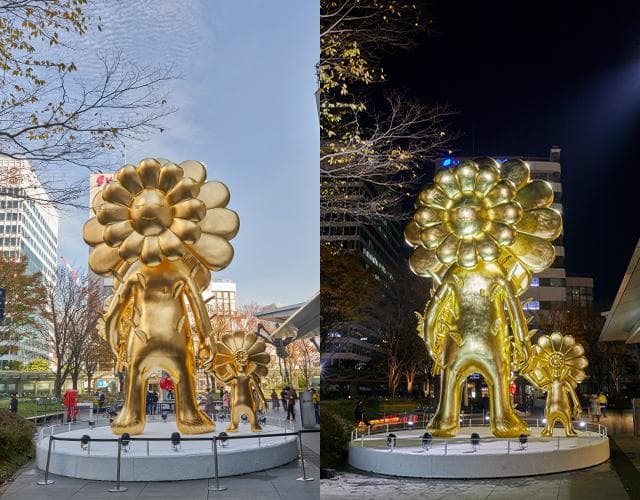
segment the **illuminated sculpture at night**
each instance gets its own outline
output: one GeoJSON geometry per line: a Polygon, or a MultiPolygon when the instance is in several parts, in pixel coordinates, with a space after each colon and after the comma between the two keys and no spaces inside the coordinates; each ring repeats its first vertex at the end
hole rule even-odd
{"type": "Polygon", "coordinates": [[[554,423],[558,420],[563,424],[566,436],[576,436],[577,434],[571,422],[572,416],[579,417],[582,411],[580,402],[575,391],[578,384],[587,377],[583,369],[588,366],[588,362],[584,355],[584,349],[580,344],[576,344],[574,338],[570,335],[564,336],[556,331],[549,336],[542,335],[533,347],[532,354],[524,375],[534,386],[547,392],[545,411],[546,425],[540,435],[548,437],[552,436],[554,423]]]}
{"type": "Polygon", "coordinates": [[[483,374],[489,388],[491,432],[497,437],[513,437],[528,432],[526,424],[516,415],[510,399],[509,389],[513,372],[526,367],[531,353],[531,337],[519,298],[529,287],[532,273],[546,270],[554,261],[555,252],[551,243],[562,231],[561,215],[549,206],[553,203],[553,190],[546,181],[530,180],[530,167],[522,160],[508,160],[500,165],[491,158],[480,158],[473,161],[467,160],[452,168],[437,172],[433,183],[420,193],[413,220],[405,227],[405,238],[414,248],[409,264],[415,274],[433,279],[434,293],[421,317],[419,327],[434,361],[433,375],[442,373],[439,405],[428,427],[433,435],[454,436],[458,431],[462,388],[467,376],[475,372],[483,374]]]}
{"type": "Polygon", "coordinates": [[[257,432],[263,430],[258,422],[257,411],[261,409],[266,412],[266,400],[261,388],[260,378],[267,376],[270,357],[266,351],[266,344],[254,334],[241,331],[224,334],[220,341],[216,342],[217,352],[213,367],[213,371],[217,379],[231,386],[230,405],[230,421],[227,432],[237,432],[241,415],[247,415],[252,431],[257,432]]]}
{"type": "Polygon", "coordinates": [[[151,370],[159,368],[168,372],[175,385],[176,425],[182,433],[201,433],[213,431],[216,425],[199,409],[195,399],[195,361],[194,342],[197,336],[198,362],[207,369],[213,365],[216,352],[210,338],[212,328],[201,293],[211,281],[210,271],[223,270],[233,259],[233,249],[229,242],[240,228],[237,213],[225,208],[229,200],[229,191],[221,182],[206,182],[206,168],[197,161],[186,161],[178,165],[163,159],[145,159],[136,166],[126,165],[119,169],[114,180],[91,202],[95,216],[84,225],[83,236],[86,243],[93,247],[89,259],[90,268],[99,275],[113,277],[113,293],[99,327],[117,357],[118,371],[126,369],[126,392],[124,406],[112,425],[113,433],[141,434],[145,424],[145,388],[151,370]],[[187,302],[193,314],[196,332],[192,332],[186,306],[187,302]]]}

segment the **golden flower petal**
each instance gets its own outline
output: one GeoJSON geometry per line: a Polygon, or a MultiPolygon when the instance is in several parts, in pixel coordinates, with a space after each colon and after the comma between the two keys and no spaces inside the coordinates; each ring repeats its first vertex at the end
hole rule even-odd
{"type": "Polygon", "coordinates": [[[139,165],[137,170],[141,180],[144,187],[150,189],[154,189],[158,187],[159,175],[161,167],[159,162],[153,158],[148,158],[141,161],[139,165]]]}
{"type": "Polygon", "coordinates": [[[165,158],[160,157],[156,158],[156,159],[162,168],[163,167],[168,164],[172,163],[171,161],[165,158]]]}
{"type": "Polygon", "coordinates": [[[492,207],[512,201],[514,197],[515,193],[515,189],[509,181],[501,180],[494,185],[491,189],[485,196],[488,202],[488,206],[492,207]]]}
{"type": "Polygon", "coordinates": [[[96,214],[98,220],[101,224],[106,226],[108,224],[128,220],[129,218],[129,210],[127,207],[117,204],[110,203],[105,201],[99,208],[96,214]]]}
{"type": "Polygon", "coordinates": [[[515,256],[526,266],[533,272],[540,272],[546,269],[553,263],[555,256],[555,251],[552,245],[548,241],[532,236],[524,234],[517,234],[513,242],[507,249],[515,256]]]}
{"type": "Polygon", "coordinates": [[[159,265],[162,261],[162,252],[159,244],[159,240],[157,236],[146,236],[143,243],[142,247],[141,258],[142,263],[148,266],[155,266],[159,265]]]}
{"type": "Polygon", "coordinates": [[[455,234],[451,233],[438,247],[436,251],[436,254],[439,261],[444,264],[451,264],[455,261],[459,244],[459,239],[455,234]]]}
{"type": "Polygon", "coordinates": [[[180,258],[185,254],[186,249],[181,240],[170,230],[166,230],[158,236],[159,240],[159,244],[163,255],[166,256],[168,260],[172,261],[180,258]]]}
{"type": "Polygon", "coordinates": [[[414,220],[410,220],[407,224],[404,231],[405,241],[410,245],[414,247],[420,245],[421,241],[420,236],[421,232],[421,228],[414,220]]]}
{"type": "Polygon", "coordinates": [[[142,181],[135,166],[131,165],[125,165],[118,170],[115,176],[117,180],[127,191],[133,195],[135,195],[142,191],[143,187],[142,181]]]}
{"type": "Polygon", "coordinates": [[[229,351],[232,355],[234,354],[236,349],[234,341],[233,334],[231,333],[224,333],[222,337],[221,342],[227,347],[229,351]]]}
{"type": "Polygon", "coordinates": [[[449,205],[450,201],[445,194],[438,188],[432,185],[420,191],[419,200],[422,205],[428,206],[433,208],[446,209],[449,205]]]}
{"type": "Polygon", "coordinates": [[[104,226],[100,224],[95,216],[87,221],[84,225],[83,230],[83,238],[86,243],[91,246],[96,246],[104,242],[103,235],[104,226]]]}
{"type": "Polygon", "coordinates": [[[476,249],[479,256],[486,262],[493,262],[499,257],[500,251],[497,245],[493,239],[489,237],[482,233],[480,237],[476,241],[476,249]]]}
{"type": "Polygon", "coordinates": [[[495,159],[488,157],[479,157],[472,160],[480,169],[488,168],[493,170],[497,172],[499,171],[499,163],[495,159]]]}
{"type": "Polygon", "coordinates": [[[479,193],[483,195],[487,193],[497,183],[500,178],[498,169],[494,167],[490,166],[485,166],[480,169],[476,179],[476,186],[475,190],[479,193]]]}
{"type": "Polygon", "coordinates": [[[233,258],[234,251],[230,243],[225,238],[207,233],[203,233],[197,242],[189,247],[192,252],[207,268],[213,271],[221,270],[229,264],[233,258]]]}
{"type": "Polygon", "coordinates": [[[456,167],[455,172],[461,192],[470,192],[474,191],[476,178],[479,170],[474,161],[466,160],[456,167]]]}
{"type": "Polygon", "coordinates": [[[133,197],[125,187],[117,181],[113,181],[109,183],[103,191],[103,199],[106,201],[122,205],[127,207],[132,203],[133,197]]]}
{"type": "Polygon", "coordinates": [[[265,351],[266,349],[266,345],[262,340],[256,339],[253,343],[247,352],[250,356],[253,356],[260,353],[265,351]]]}
{"type": "Polygon", "coordinates": [[[98,210],[99,212],[101,206],[105,203],[104,199],[102,197],[102,191],[100,191],[95,194],[91,203],[91,207],[95,215],[96,214],[97,216],[98,210]]]}
{"type": "Polygon", "coordinates": [[[499,222],[491,222],[486,229],[486,233],[490,235],[500,246],[504,246],[512,244],[517,233],[509,226],[503,223],[499,222]]]}
{"type": "Polygon", "coordinates": [[[585,351],[584,350],[583,346],[579,344],[577,344],[567,351],[565,355],[567,359],[571,360],[571,359],[583,356],[585,351]]]}
{"type": "Polygon", "coordinates": [[[204,184],[200,187],[200,191],[198,198],[204,202],[207,209],[224,207],[229,203],[230,195],[228,188],[222,182],[212,181],[204,184]]]}
{"type": "Polygon", "coordinates": [[[251,349],[250,349],[258,340],[258,338],[256,334],[249,332],[245,332],[244,350],[249,354],[251,349]]]}
{"type": "Polygon", "coordinates": [[[270,357],[268,353],[264,352],[254,354],[250,357],[251,361],[257,364],[264,365],[268,365],[270,361],[270,357]]]}
{"type": "Polygon", "coordinates": [[[178,203],[173,206],[173,216],[179,218],[196,222],[200,221],[206,216],[206,208],[203,202],[195,197],[178,203]]]}
{"type": "Polygon", "coordinates": [[[106,244],[112,247],[115,247],[119,245],[133,232],[133,228],[128,220],[123,221],[107,225],[104,230],[104,240],[106,244]]]}
{"type": "Polygon", "coordinates": [[[206,169],[202,163],[194,160],[188,160],[181,163],[180,166],[183,169],[185,177],[189,177],[196,181],[199,185],[205,182],[206,176],[206,169]]]}
{"type": "Polygon", "coordinates": [[[550,340],[552,348],[554,352],[561,352],[563,337],[559,332],[553,332],[550,336],[550,340]]]}
{"type": "Polygon", "coordinates": [[[581,356],[576,358],[570,359],[565,359],[565,364],[571,368],[575,369],[576,370],[582,370],[588,366],[589,365],[588,360],[583,356],[581,356]]]}
{"type": "Polygon", "coordinates": [[[551,208],[539,208],[524,212],[522,219],[515,225],[517,231],[548,240],[554,240],[562,233],[562,217],[557,211],[551,208]]]}
{"type": "Polygon", "coordinates": [[[218,350],[218,353],[220,356],[233,357],[233,353],[232,353],[231,349],[222,342],[216,342],[216,346],[218,350]]]}
{"type": "Polygon", "coordinates": [[[532,181],[517,192],[515,199],[522,207],[526,211],[538,208],[549,207],[553,201],[553,191],[550,184],[545,181],[536,179],[532,181]]]}
{"type": "Polygon", "coordinates": [[[537,344],[542,351],[539,356],[544,359],[554,353],[550,338],[546,335],[542,335],[538,340],[537,344]]]}
{"type": "Polygon", "coordinates": [[[561,351],[564,355],[565,354],[575,346],[575,340],[573,336],[571,335],[564,335],[562,339],[561,351]]]}
{"type": "Polygon", "coordinates": [[[239,230],[240,221],[236,212],[225,208],[214,208],[206,211],[206,215],[200,223],[200,226],[203,232],[221,236],[227,239],[231,239],[235,237],[239,230]]]}
{"type": "Polygon", "coordinates": [[[517,190],[523,187],[530,180],[530,169],[527,163],[519,159],[511,159],[502,163],[500,167],[501,174],[501,178],[511,181],[517,190]]]}
{"type": "Polygon", "coordinates": [[[257,365],[254,371],[255,374],[259,377],[263,378],[267,376],[268,374],[268,369],[266,366],[262,365],[257,365]]]}
{"type": "Polygon", "coordinates": [[[196,181],[189,177],[185,177],[181,180],[180,180],[168,194],[170,199],[173,204],[177,204],[181,201],[193,198],[197,198],[200,190],[199,185],[196,181]]]}
{"type": "Polygon", "coordinates": [[[234,353],[238,352],[236,351],[244,350],[244,348],[245,332],[241,331],[236,331],[232,333],[232,343],[234,347],[234,353]]]}
{"type": "Polygon", "coordinates": [[[420,234],[420,239],[422,243],[426,248],[431,249],[436,249],[440,244],[450,233],[446,225],[442,224],[437,224],[439,225],[432,226],[424,230],[420,234]]]}
{"type": "Polygon", "coordinates": [[[139,258],[142,250],[142,246],[144,241],[144,236],[134,231],[126,238],[118,248],[119,253],[120,257],[128,262],[133,262],[139,258]]]}
{"type": "Polygon", "coordinates": [[[164,165],[163,165],[160,171],[158,184],[158,188],[167,194],[184,176],[182,168],[170,162],[164,165]]]}
{"type": "Polygon", "coordinates": [[[489,219],[509,224],[515,224],[523,217],[523,211],[520,205],[515,202],[510,202],[498,205],[488,210],[489,219]]]}
{"type": "Polygon", "coordinates": [[[434,180],[437,187],[450,198],[452,199],[460,193],[460,188],[458,184],[456,176],[452,170],[441,170],[436,173],[434,180]]]}
{"type": "Polygon", "coordinates": [[[459,246],[458,253],[458,263],[463,267],[469,269],[474,267],[477,263],[477,254],[474,239],[462,239],[459,246]]]}
{"type": "Polygon", "coordinates": [[[110,275],[113,270],[121,259],[116,248],[113,248],[103,243],[95,247],[91,252],[89,258],[89,266],[96,274],[103,275],[110,275]]]}
{"type": "MultiPolygon", "coordinates": [[[[222,367],[229,364],[233,363],[235,361],[235,357],[231,354],[221,354],[221,349],[218,349],[216,353],[214,365],[216,367],[222,367]]],[[[222,346],[226,348],[223,343],[216,343],[216,347],[222,346]]]]}
{"type": "Polygon", "coordinates": [[[422,227],[428,227],[433,225],[440,224],[444,219],[444,212],[441,210],[429,207],[420,207],[416,212],[414,216],[414,220],[422,227]]]}
{"type": "Polygon", "coordinates": [[[409,265],[411,269],[416,275],[424,277],[431,277],[437,274],[443,266],[436,257],[436,253],[432,250],[428,250],[422,247],[417,247],[409,258],[409,265]]]}
{"type": "Polygon", "coordinates": [[[196,223],[182,219],[176,218],[175,217],[169,229],[185,243],[190,244],[195,243],[201,236],[201,227],[196,223]]]}

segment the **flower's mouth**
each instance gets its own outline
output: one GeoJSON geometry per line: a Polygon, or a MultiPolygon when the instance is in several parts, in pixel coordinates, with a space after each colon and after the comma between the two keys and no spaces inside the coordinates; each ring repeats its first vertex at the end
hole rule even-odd
{"type": "Polygon", "coordinates": [[[173,219],[171,207],[166,197],[154,190],[145,190],[134,199],[130,211],[130,220],[135,230],[139,233],[146,236],[153,236],[158,235],[165,231],[171,224],[173,219]]]}

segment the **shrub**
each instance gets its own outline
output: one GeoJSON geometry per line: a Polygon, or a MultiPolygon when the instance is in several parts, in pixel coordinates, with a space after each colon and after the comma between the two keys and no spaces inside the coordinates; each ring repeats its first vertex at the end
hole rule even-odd
{"type": "Polygon", "coordinates": [[[350,422],[343,418],[333,411],[323,408],[321,419],[321,467],[340,468],[347,466],[349,439],[353,427],[350,422]]]}
{"type": "Polygon", "coordinates": [[[35,448],[33,439],[36,431],[36,426],[31,422],[4,409],[0,409],[0,483],[10,478],[15,471],[35,455],[35,448]]]}

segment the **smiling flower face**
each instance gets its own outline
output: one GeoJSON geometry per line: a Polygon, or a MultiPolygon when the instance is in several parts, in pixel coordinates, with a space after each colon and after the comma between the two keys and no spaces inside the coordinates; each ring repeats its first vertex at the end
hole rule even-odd
{"type": "Polygon", "coordinates": [[[89,265],[96,274],[109,275],[124,263],[132,263],[139,260],[146,266],[158,266],[164,259],[171,261],[192,255],[207,269],[220,270],[229,264],[233,256],[233,249],[228,240],[234,237],[239,227],[239,220],[236,213],[225,208],[229,200],[229,190],[221,182],[206,182],[206,169],[200,162],[186,161],[177,165],[166,160],[146,159],[136,166],[127,165],[119,169],[114,180],[92,201],[92,208],[96,216],[84,225],[83,236],[87,244],[94,247],[89,258],[89,265]]]}
{"type": "Polygon", "coordinates": [[[216,342],[217,352],[215,359],[213,368],[214,372],[219,379],[225,379],[228,375],[234,371],[240,371],[244,373],[254,373],[259,377],[265,377],[268,373],[268,366],[270,359],[269,353],[266,353],[266,344],[254,334],[241,331],[223,334],[220,340],[216,342]]]}
{"type": "Polygon", "coordinates": [[[539,272],[550,266],[556,256],[550,241],[559,236],[562,230],[561,215],[550,207],[553,200],[553,191],[549,184],[540,180],[530,181],[529,165],[520,160],[508,160],[501,165],[489,158],[481,158],[473,161],[467,160],[453,168],[440,171],[436,174],[433,185],[427,187],[420,193],[414,217],[406,226],[405,238],[415,249],[410,259],[411,268],[417,275],[433,277],[438,282],[449,267],[455,264],[470,270],[481,262],[498,262],[518,280],[517,289],[527,288],[531,272],[539,272]]]}
{"type": "Polygon", "coordinates": [[[574,388],[587,377],[584,370],[589,364],[584,354],[584,349],[580,344],[576,344],[572,335],[563,336],[560,332],[555,332],[548,336],[544,335],[539,338],[537,344],[533,346],[531,359],[527,371],[527,376],[540,388],[547,388],[555,380],[567,381],[574,388]]]}

